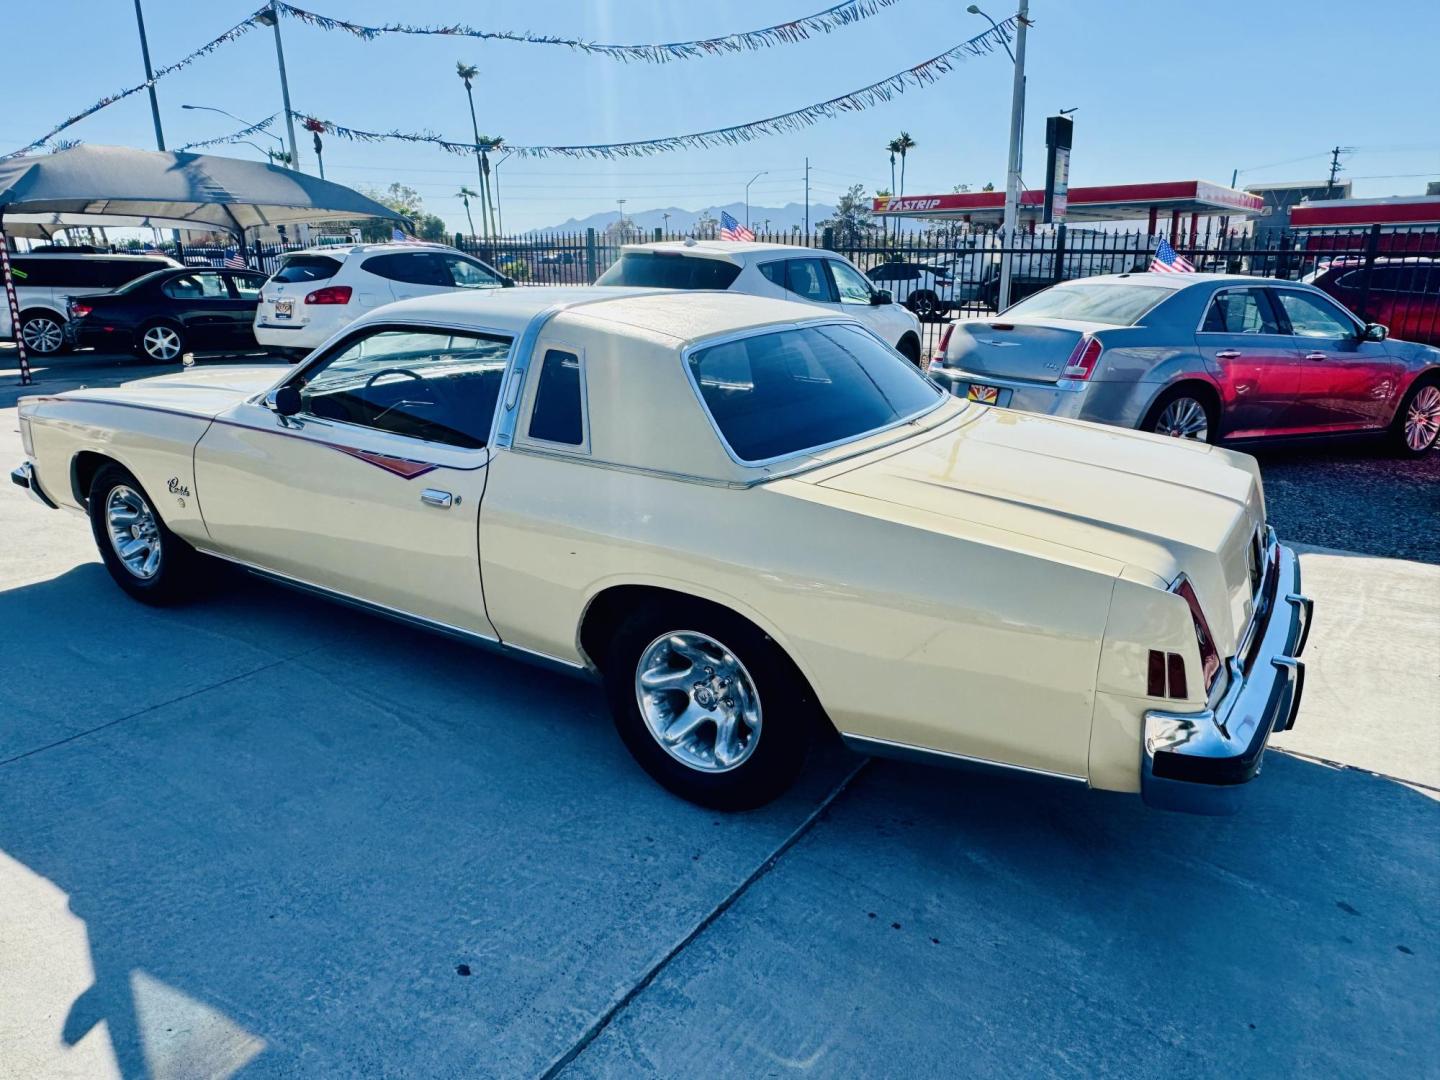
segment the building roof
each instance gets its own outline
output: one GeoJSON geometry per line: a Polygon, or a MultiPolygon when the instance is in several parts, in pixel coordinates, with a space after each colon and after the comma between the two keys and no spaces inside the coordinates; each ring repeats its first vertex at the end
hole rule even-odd
{"type": "Polygon", "coordinates": [[[1291,210],[1291,225],[1295,228],[1418,224],[1440,222],[1440,196],[1419,195],[1356,199],[1327,200],[1298,206],[1291,210]]]}
{"type": "MultiPolygon", "coordinates": [[[[1265,204],[1259,196],[1202,180],[1071,187],[1068,194],[1067,220],[1107,221],[1147,217],[1152,209],[1209,215],[1250,216],[1260,214],[1265,204]]],[[[1005,194],[1001,191],[891,197],[874,198],[871,211],[877,215],[969,220],[975,223],[998,224],[1003,217],[1005,194]]],[[[1037,188],[1020,193],[1020,217],[1031,218],[1043,213],[1044,191],[1037,188]]]]}

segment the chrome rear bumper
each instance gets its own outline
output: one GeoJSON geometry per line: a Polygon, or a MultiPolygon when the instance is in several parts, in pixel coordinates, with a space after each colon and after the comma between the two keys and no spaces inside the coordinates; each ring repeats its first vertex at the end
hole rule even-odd
{"type": "Polygon", "coordinates": [[[1304,666],[1299,658],[1308,638],[1313,612],[1313,601],[1301,594],[1299,564],[1294,552],[1271,540],[1252,633],[1227,666],[1228,681],[1220,701],[1211,709],[1190,713],[1150,710],[1145,715],[1141,756],[1141,783],[1143,800],[1152,807],[1204,814],[1228,814],[1239,809],[1242,786],[1258,773],[1269,736],[1293,727],[1304,688],[1304,666]]]}

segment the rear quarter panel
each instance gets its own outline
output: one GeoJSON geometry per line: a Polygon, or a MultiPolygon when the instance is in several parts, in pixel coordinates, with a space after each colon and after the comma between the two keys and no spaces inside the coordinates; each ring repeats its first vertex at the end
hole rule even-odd
{"type": "Polygon", "coordinates": [[[206,536],[193,476],[193,448],[210,422],[208,418],[157,409],[122,405],[108,402],[56,397],[21,399],[21,411],[30,418],[37,472],[46,493],[60,505],[83,510],[86,492],[74,490],[77,460],[83,452],[95,453],[119,463],[134,475],[151,499],[152,505],[171,529],[186,539],[204,540],[206,536]]]}

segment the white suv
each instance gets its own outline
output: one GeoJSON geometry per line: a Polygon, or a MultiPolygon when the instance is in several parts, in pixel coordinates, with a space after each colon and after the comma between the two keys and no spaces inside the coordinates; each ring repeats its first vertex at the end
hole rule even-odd
{"type": "Polygon", "coordinates": [[[451,247],[433,244],[398,242],[310,248],[284,256],[278,268],[263,287],[254,322],[255,339],[269,351],[285,354],[306,353],[328,339],[331,335],[374,308],[394,301],[461,289],[493,289],[511,286],[514,282],[486,264],[451,247]]]}
{"type": "MultiPolygon", "coordinates": [[[[12,255],[11,260],[19,310],[21,337],[29,353],[42,357],[57,354],[65,348],[64,328],[67,320],[66,299],[68,295],[109,293],[139,277],[157,270],[179,267],[179,262],[162,255],[123,255],[80,252],[47,251],[12,255]]],[[[8,306],[0,299],[0,340],[13,338],[8,306]]]]}
{"type": "Polygon", "coordinates": [[[596,285],[689,289],[717,289],[790,299],[799,298],[858,319],[918,367],[921,353],[919,320],[883,290],[877,290],[851,261],[832,251],[780,244],[689,240],[624,246],[617,261],[598,278],[596,285]]]}

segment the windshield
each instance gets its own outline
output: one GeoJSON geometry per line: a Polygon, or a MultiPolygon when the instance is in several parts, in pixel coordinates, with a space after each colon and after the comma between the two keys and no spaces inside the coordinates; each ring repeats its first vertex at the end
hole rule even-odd
{"type": "Polygon", "coordinates": [[[1005,318],[1056,318],[1105,323],[1118,326],[1132,325],[1155,305],[1172,294],[1172,290],[1162,286],[1122,283],[1077,283],[1058,285],[1035,294],[1007,308],[1004,313],[1005,318]]]}
{"type": "Polygon", "coordinates": [[[911,364],[859,326],[835,324],[797,328],[743,338],[695,350],[687,361],[702,398],[732,454],[745,463],[758,463],[836,444],[885,428],[936,406],[943,394],[911,364]]]}
{"type": "Polygon", "coordinates": [[[680,254],[648,252],[623,252],[620,257],[597,281],[596,285],[684,289],[727,289],[739,275],[740,267],[728,261],[680,254]]]}

